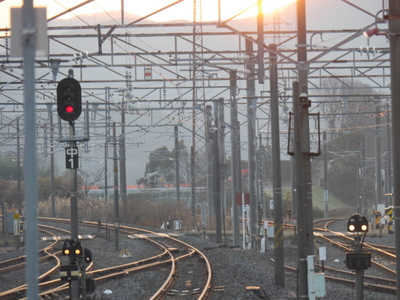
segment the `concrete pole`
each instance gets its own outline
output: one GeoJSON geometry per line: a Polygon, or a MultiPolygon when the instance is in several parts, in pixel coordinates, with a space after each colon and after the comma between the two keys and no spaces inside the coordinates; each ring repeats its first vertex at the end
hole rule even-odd
{"type": "MultiPolygon", "coordinates": [[[[391,66],[391,78],[392,112],[392,116],[400,116],[400,85],[398,83],[400,76],[400,2],[397,0],[389,0],[389,13],[388,17],[389,23],[390,58],[391,66]]],[[[396,117],[392,117],[392,142],[393,164],[394,167],[393,172],[394,201],[395,229],[396,236],[395,240],[396,252],[396,268],[398,271],[396,274],[396,286],[397,290],[400,291],[400,224],[400,150],[400,137],[398,134],[400,131],[400,118],[396,117]]],[[[398,291],[396,298],[398,300],[400,300],[400,294],[398,291]]]]}
{"type": "Polygon", "coordinates": [[[239,184],[240,174],[239,144],[238,131],[238,123],[236,91],[237,86],[236,79],[236,71],[230,71],[230,106],[231,138],[231,187],[232,195],[231,199],[232,205],[232,211],[231,218],[232,216],[233,238],[233,246],[237,246],[240,245],[239,218],[239,208],[236,204],[236,194],[240,194],[240,188],[239,184]]]}
{"type": "Polygon", "coordinates": [[[179,138],[178,125],[175,125],[174,127],[175,149],[175,176],[176,194],[176,198],[178,205],[180,202],[180,171],[179,156],[180,158],[179,151],[179,138]]]}
{"type": "Polygon", "coordinates": [[[125,135],[121,134],[119,138],[119,154],[120,176],[120,188],[121,200],[123,204],[123,211],[121,222],[126,222],[127,216],[127,202],[126,197],[127,193],[126,184],[126,169],[125,148],[125,135]]]}
{"type": "Polygon", "coordinates": [[[323,133],[323,159],[324,163],[323,170],[324,176],[323,174],[324,182],[323,180],[324,188],[324,217],[327,218],[329,217],[329,200],[328,181],[328,170],[327,166],[328,166],[327,156],[328,152],[327,145],[327,134],[325,130],[323,133]]]}
{"type": "Polygon", "coordinates": [[[220,128],[219,126],[219,122],[217,110],[217,104],[214,108],[215,120],[214,127],[215,127],[213,135],[212,133],[213,141],[213,165],[214,199],[215,208],[216,232],[216,242],[221,244],[222,240],[222,208],[221,197],[220,164],[219,145],[218,136],[218,132],[220,128]]]}
{"type": "Polygon", "coordinates": [[[54,159],[54,134],[53,129],[54,131],[53,124],[53,116],[50,108],[49,112],[50,114],[50,170],[51,184],[50,182],[51,188],[50,186],[51,192],[51,217],[54,218],[56,217],[55,192],[55,183],[54,179],[55,173],[54,166],[55,168],[54,159]]]}
{"type": "Polygon", "coordinates": [[[120,219],[119,212],[119,203],[118,182],[118,163],[117,150],[116,129],[116,125],[114,122],[113,127],[113,149],[114,177],[114,209],[115,217],[114,221],[115,229],[115,243],[116,251],[119,251],[119,217],[120,219]]]}
{"type": "Polygon", "coordinates": [[[256,244],[257,224],[257,213],[256,213],[258,201],[257,200],[257,187],[256,164],[256,144],[255,131],[256,125],[255,121],[256,117],[257,101],[255,94],[255,86],[253,45],[251,41],[246,40],[246,51],[248,59],[246,66],[246,68],[249,72],[247,76],[246,84],[247,88],[247,117],[248,139],[248,160],[249,180],[250,202],[250,221],[251,249],[256,249],[257,243],[256,244]]]}
{"type": "MultiPolygon", "coordinates": [[[[279,286],[285,286],[284,262],[283,229],[282,193],[281,180],[281,166],[280,147],[279,124],[279,109],[278,86],[277,59],[275,52],[269,52],[269,59],[270,85],[270,91],[271,99],[270,103],[271,111],[271,139],[273,182],[274,215],[274,237],[275,275],[275,283],[279,286]]],[[[269,46],[271,50],[276,50],[277,48],[275,44],[270,44],[269,46]]]]}
{"type": "MultiPolygon", "coordinates": [[[[387,181],[387,188],[386,193],[390,194],[391,192],[392,194],[392,161],[391,140],[391,136],[390,115],[390,107],[388,103],[387,108],[387,181]]],[[[388,195],[387,198],[387,206],[393,205],[392,201],[392,196],[388,195]]]]}
{"type": "MultiPolygon", "coordinates": [[[[226,215],[227,208],[226,197],[226,180],[227,170],[225,162],[225,125],[224,102],[224,98],[219,98],[217,102],[217,113],[219,122],[218,131],[219,154],[220,170],[220,185],[221,199],[222,209],[223,215],[226,215]]],[[[223,221],[225,225],[226,220],[224,217],[223,221]]]]}
{"type": "Polygon", "coordinates": [[[106,103],[105,120],[105,163],[105,201],[108,202],[109,195],[108,194],[108,147],[110,140],[110,91],[110,87],[105,87],[105,101],[106,103]]]}
{"type": "Polygon", "coordinates": [[[211,121],[213,117],[212,116],[212,110],[211,105],[207,105],[205,109],[206,110],[205,115],[206,120],[205,125],[206,152],[207,162],[207,203],[208,207],[207,214],[210,219],[214,214],[214,190],[213,175],[212,177],[213,171],[213,160],[212,158],[213,154],[213,150],[212,135],[209,129],[213,126],[211,121]]]}
{"type": "Polygon", "coordinates": [[[381,168],[382,170],[381,163],[381,132],[380,107],[378,106],[376,107],[375,118],[375,162],[376,184],[376,196],[374,206],[374,210],[377,211],[377,205],[382,203],[382,179],[381,168]]]}
{"type": "Polygon", "coordinates": [[[36,138],[35,127],[36,123],[35,118],[35,69],[34,65],[35,61],[35,44],[36,40],[35,29],[35,15],[33,7],[33,0],[24,0],[22,11],[22,39],[24,66],[24,109],[25,125],[24,129],[25,133],[24,160],[25,161],[24,168],[24,195],[30,197],[26,197],[25,204],[27,214],[26,215],[26,269],[27,270],[25,277],[28,286],[27,297],[30,300],[38,299],[38,277],[39,273],[38,258],[37,206],[37,179],[36,138]]]}
{"type": "Polygon", "coordinates": [[[23,207],[21,193],[21,168],[20,149],[21,151],[20,144],[20,135],[19,137],[20,130],[20,126],[19,119],[20,121],[19,117],[17,120],[17,176],[18,180],[17,187],[17,199],[18,209],[18,213],[22,215],[23,207]]]}
{"type": "Polygon", "coordinates": [[[126,171],[125,138],[125,107],[124,94],[122,97],[121,121],[121,133],[119,145],[120,151],[119,163],[120,165],[120,187],[121,199],[123,204],[123,208],[122,221],[126,221],[128,210],[127,205],[127,201],[126,197],[127,193],[126,182],[126,171]]]}

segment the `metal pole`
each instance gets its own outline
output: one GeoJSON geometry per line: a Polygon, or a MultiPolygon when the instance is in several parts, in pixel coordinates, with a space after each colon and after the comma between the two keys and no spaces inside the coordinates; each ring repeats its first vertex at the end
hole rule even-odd
{"type": "Polygon", "coordinates": [[[236,71],[230,71],[230,94],[231,116],[230,114],[231,122],[231,170],[232,182],[231,186],[232,194],[231,200],[232,204],[232,213],[233,241],[233,245],[236,246],[240,245],[239,213],[239,209],[236,203],[236,197],[240,192],[239,180],[240,178],[240,170],[239,147],[240,147],[238,135],[238,123],[236,91],[237,86],[236,79],[236,71]]]}
{"type": "MultiPolygon", "coordinates": [[[[271,125],[272,153],[273,187],[274,211],[274,239],[275,243],[274,245],[275,267],[275,283],[279,286],[285,286],[284,261],[283,232],[282,192],[281,185],[281,165],[280,148],[279,125],[279,110],[278,87],[277,60],[276,54],[270,51],[269,56],[270,84],[270,91],[271,99],[270,103],[271,111],[271,125]]],[[[276,51],[277,48],[275,44],[270,44],[269,48],[276,51]]]]}
{"type": "Polygon", "coordinates": [[[294,137],[294,154],[295,162],[296,184],[297,215],[298,233],[298,299],[304,299],[308,298],[307,262],[307,244],[309,240],[307,228],[307,221],[306,210],[308,209],[305,195],[306,193],[306,178],[304,178],[303,170],[304,158],[302,146],[300,103],[299,98],[299,86],[297,82],[293,82],[293,93],[294,137]]]}
{"type": "Polygon", "coordinates": [[[376,107],[375,118],[375,162],[376,184],[376,191],[375,206],[375,211],[377,211],[377,205],[382,203],[382,186],[381,165],[381,132],[380,111],[380,107],[378,106],[376,107]]]}
{"type": "MultiPolygon", "coordinates": [[[[388,103],[387,110],[387,167],[387,189],[386,193],[390,194],[391,192],[392,194],[392,161],[391,140],[391,136],[390,115],[390,108],[388,103]]],[[[392,196],[388,195],[387,200],[388,206],[393,205],[391,201],[392,200],[392,196]]]]}
{"type": "Polygon", "coordinates": [[[213,175],[212,177],[213,171],[213,165],[212,161],[213,151],[212,135],[209,129],[213,126],[211,121],[212,117],[212,110],[211,105],[206,105],[205,112],[206,121],[205,124],[206,151],[207,163],[207,203],[208,207],[207,214],[210,219],[214,214],[214,190],[213,175]]]}
{"type": "MultiPolygon", "coordinates": [[[[79,233],[78,232],[78,212],[77,189],[77,168],[71,168],[70,171],[70,198],[71,220],[71,239],[76,240],[77,242],[79,233]]],[[[79,299],[79,282],[75,280],[76,281],[71,281],[71,293],[72,299],[79,299]]],[[[74,130],[75,132],[74,124],[73,122],[69,122],[69,135],[72,139],[75,135],[74,130]]],[[[76,147],[76,141],[70,141],[70,147],[76,147]]]]}
{"type": "Polygon", "coordinates": [[[51,217],[55,218],[56,216],[55,193],[55,182],[54,178],[55,174],[54,165],[54,146],[53,117],[52,113],[50,108],[49,112],[50,114],[50,167],[51,187],[51,217]]]}
{"type": "Polygon", "coordinates": [[[179,167],[180,169],[179,160],[179,156],[180,158],[179,151],[179,136],[178,127],[176,124],[174,127],[175,147],[175,175],[176,195],[176,199],[179,204],[180,202],[180,174],[179,167]]]}
{"type": "Polygon", "coordinates": [[[258,50],[257,56],[258,60],[258,82],[261,84],[265,83],[264,82],[264,73],[265,75],[264,68],[264,23],[263,4],[263,0],[258,0],[258,7],[257,24],[257,28],[258,50]]]}
{"type": "Polygon", "coordinates": [[[113,126],[113,152],[114,174],[114,204],[115,218],[114,222],[115,228],[115,243],[116,251],[119,251],[119,217],[120,219],[119,212],[119,203],[118,182],[118,163],[117,150],[116,129],[116,125],[114,121],[113,126]]]}
{"type": "Polygon", "coordinates": [[[324,164],[323,168],[324,178],[323,185],[324,183],[324,217],[327,218],[329,217],[329,200],[328,181],[328,171],[327,164],[328,166],[327,156],[328,152],[327,145],[327,134],[325,130],[323,133],[323,158],[324,164]]]}
{"type": "MultiPolygon", "coordinates": [[[[218,128],[218,148],[219,152],[220,178],[220,195],[221,199],[222,211],[223,215],[225,215],[227,210],[226,195],[226,179],[227,171],[225,161],[225,125],[224,102],[224,98],[219,98],[217,102],[218,128]]],[[[223,218],[223,223],[226,229],[225,223],[227,218],[223,218]]]]}
{"type": "Polygon", "coordinates": [[[20,132],[19,121],[20,119],[18,117],[17,122],[17,176],[18,180],[17,187],[17,199],[18,209],[18,213],[22,215],[22,210],[23,208],[21,196],[21,170],[20,147],[20,138],[19,134],[20,132]]]}
{"type": "Polygon", "coordinates": [[[123,211],[122,220],[126,222],[128,208],[127,207],[127,201],[126,196],[127,192],[126,183],[126,171],[125,138],[125,106],[124,95],[122,98],[121,121],[121,131],[119,147],[120,147],[120,157],[119,161],[120,167],[120,188],[121,198],[123,205],[123,211]]]}
{"type": "MultiPolygon", "coordinates": [[[[392,110],[392,116],[400,116],[400,85],[398,83],[400,76],[400,57],[399,53],[400,47],[400,17],[400,2],[396,0],[389,0],[389,13],[388,17],[389,23],[390,58],[391,68],[391,80],[392,110]]],[[[396,274],[396,285],[397,291],[400,291],[400,234],[400,160],[400,138],[398,133],[400,132],[400,118],[396,117],[392,117],[392,138],[393,170],[393,181],[394,193],[393,197],[394,203],[394,209],[395,231],[396,235],[395,239],[396,253],[396,268],[398,271],[396,274]]],[[[400,300],[400,292],[397,292],[396,300],[400,300]]]]}
{"type": "Polygon", "coordinates": [[[246,51],[248,59],[247,61],[246,68],[249,72],[246,82],[247,90],[247,117],[248,139],[248,160],[249,180],[250,202],[250,232],[251,248],[256,250],[257,242],[256,244],[257,216],[256,210],[257,208],[257,192],[256,159],[256,151],[255,124],[257,104],[257,99],[255,95],[254,60],[252,41],[246,40],[246,51]]]}
{"type": "Polygon", "coordinates": [[[214,125],[215,127],[213,135],[213,154],[213,158],[214,165],[213,163],[214,193],[214,198],[216,222],[216,242],[221,244],[222,240],[222,223],[221,200],[221,196],[220,173],[220,167],[219,148],[218,133],[219,129],[218,110],[216,104],[214,108],[215,117],[215,121],[214,125]]]}
{"type": "Polygon", "coordinates": [[[122,133],[119,138],[119,156],[120,176],[120,188],[121,200],[123,204],[123,211],[122,222],[126,222],[127,214],[127,203],[126,196],[127,192],[126,185],[126,169],[125,148],[125,137],[122,133]]]}
{"type": "Polygon", "coordinates": [[[27,294],[28,299],[33,300],[38,298],[38,276],[39,272],[38,261],[38,243],[37,220],[37,167],[36,160],[35,105],[35,67],[34,69],[36,36],[35,29],[35,15],[33,7],[33,0],[24,0],[22,11],[22,32],[24,67],[24,103],[25,123],[24,170],[24,185],[25,205],[27,213],[26,216],[26,267],[27,271],[25,276],[28,287],[27,294]]]}

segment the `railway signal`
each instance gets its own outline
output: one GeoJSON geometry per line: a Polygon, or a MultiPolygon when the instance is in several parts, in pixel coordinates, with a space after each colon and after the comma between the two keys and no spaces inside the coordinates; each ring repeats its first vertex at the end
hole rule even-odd
{"type": "Polygon", "coordinates": [[[66,121],[70,121],[70,122],[75,120],[80,116],[82,109],[81,91],[81,87],[78,81],[71,77],[67,77],[60,81],[57,87],[57,111],[60,118],[66,121]]]}
{"type": "Polygon", "coordinates": [[[71,257],[79,257],[82,253],[82,246],[80,242],[71,239],[67,239],[64,243],[62,250],[62,255],[67,255],[71,257]]]}
{"type": "Polygon", "coordinates": [[[369,268],[371,265],[371,252],[362,251],[363,242],[368,231],[368,220],[363,215],[359,214],[353,214],[349,219],[347,225],[347,231],[354,233],[354,250],[350,252],[346,252],[346,267],[350,269],[354,269],[356,273],[355,295],[357,300],[363,299],[363,282],[364,270],[369,268]]]}
{"type": "Polygon", "coordinates": [[[368,221],[363,215],[357,214],[355,214],[349,218],[347,225],[347,228],[349,232],[360,233],[364,233],[368,232],[368,221]]]}
{"type": "Polygon", "coordinates": [[[92,262],[92,255],[91,251],[87,248],[83,248],[81,243],[72,239],[67,239],[64,243],[62,250],[62,255],[66,256],[70,256],[72,258],[84,258],[84,263],[88,263],[92,262]]]}

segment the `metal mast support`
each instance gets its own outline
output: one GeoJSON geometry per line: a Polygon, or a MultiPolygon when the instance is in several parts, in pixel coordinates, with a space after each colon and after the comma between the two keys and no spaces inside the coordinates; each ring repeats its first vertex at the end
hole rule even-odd
{"type": "Polygon", "coordinates": [[[116,125],[114,122],[113,127],[113,156],[114,178],[114,206],[115,218],[114,222],[115,228],[115,243],[116,251],[119,251],[119,218],[120,220],[119,211],[119,203],[118,182],[118,165],[117,148],[116,129],[116,125]]]}
{"type": "Polygon", "coordinates": [[[176,198],[178,205],[180,202],[180,173],[179,156],[180,158],[179,151],[179,138],[178,125],[175,125],[174,128],[175,156],[175,176],[176,194],[176,198]]]}
{"type": "Polygon", "coordinates": [[[376,193],[374,209],[377,211],[378,204],[382,204],[382,189],[381,158],[381,127],[380,110],[380,106],[376,106],[375,119],[375,158],[376,158],[375,162],[376,184],[376,193]]]}
{"type": "MultiPolygon", "coordinates": [[[[329,217],[329,200],[328,181],[328,171],[327,164],[328,166],[327,155],[327,150],[328,152],[327,145],[327,134],[325,130],[323,133],[323,159],[324,163],[323,168],[323,174],[324,182],[323,180],[324,188],[324,217],[327,218],[329,217]]],[[[359,179],[357,182],[359,186],[359,179]]],[[[359,153],[358,156],[359,158],[359,153]]]]}
{"type": "Polygon", "coordinates": [[[241,192],[240,187],[240,163],[239,150],[240,146],[239,141],[239,137],[238,118],[236,92],[237,85],[236,80],[236,71],[230,71],[230,94],[231,116],[231,160],[232,192],[232,196],[231,200],[232,204],[232,210],[231,217],[232,215],[233,237],[233,245],[236,246],[240,245],[239,218],[239,210],[236,204],[236,195],[241,192]]]}
{"type": "Polygon", "coordinates": [[[26,272],[26,281],[28,286],[27,295],[28,299],[33,300],[38,298],[38,277],[39,273],[38,260],[38,243],[37,220],[37,166],[36,161],[35,104],[35,66],[34,68],[36,35],[35,28],[35,15],[33,7],[33,0],[24,0],[22,11],[22,39],[24,66],[24,99],[25,125],[24,129],[25,133],[24,160],[24,178],[25,182],[24,189],[25,200],[26,213],[26,247],[27,251],[26,268],[29,272],[26,272]]]}
{"type": "Polygon", "coordinates": [[[210,105],[207,105],[205,109],[205,131],[206,147],[205,152],[206,150],[207,166],[207,215],[210,219],[214,214],[214,190],[213,175],[212,177],[213,171],[213,161],[212,156],[213,150],[212,135],[210,129],[213,125],[211,121],[213,120],[212,113],[212,109],[210,105]]]}
{"type": "Polygon", "coordinates": [[[308,254],[313,256],[314,252],[312,206],[312,193],[311,174],[309,132],[309,112],[310,102],[308,99],[308,74],[309,64],[307,60],[306,12],[306,0],[298,0],[297,3],[298,51],[298,64],[299,82],[296,88],[294,83],[293,92],[294,110],[298,112],[297,121],[295,125],[295,133],[298,132],[295,136],[297,147],[295,152],[296,166],[297,204],[298,209],[297,213],[298,219],[298,237],[299,241],[298,252],[298,299],[308,299],[307,259],[308,254]]]}
{"type": "Polygon", "coordinates": [[[197,120],[200,110],[195,110],[201,101],[203,106],[204,98],[204,89],[203,56],[202,18],[202,0],[193,0],[193,52],[192,56],[193,86],[192,94],[193,100],[192,137],[191,160],[191,192],[192,196],[191,203],[192,225],[192,230],[195,230],[195,217],[196,195],[196,168],[199,165],[196,161],[196,151],[200,148],[200,144],[196,137],[196,132],[201,128],[197,126],[197,120]]]}
{"type": "Polygon", "coordinates": [[[215,211],[216,229],[216,242],[221,244],[222,240],[222,214],[221,191],[221,180],[219,146],[219,130],[220,130],[218,114],[218,106],[216,102],[214,106],[214,111],[215,121],[212,135],[213,143],[213,166],[214,200],[215,211]]]}
{"type": "MultiPolygon", "coordinates": [[[[280,286],[285,286],[284,265],[283,229],[282,206],[281,172],[280,144],[279,129],[279,108],[277,72],[277,57],[275,53],[271,51],[269,59],[270,81],[270,93],[271,97],[270,101],[271,113],[271,127],[272,149],[272,159],[273,181],[274,216],[274,239],[275,243],[274,246],[275,268],[275,283],[280,286]]],[[[270,49],[276,51],[277,48],[275,44],[269,45],[270,49]]]]}
{"type": "Polygon", "coordinates": [[[126,222],[127,218],[127,212],[128,210],[127,205],[127,201],[126,197],[127,193],[126,180],[126,160],[125,139],[126,141],[125,132],[125,102],[124,97],[124,92],[122,97],[121,120],[121,132],[119,144],[120,160],[119,158],[120,170],[120,189],[121,199],[123,204],[123,208],[122,221],[126,222]]]}
{"type": "MultiPolygon", "coordinates": [[[[396,250],[396,269],[398,270],[396,274],[396,288],[400,292],[400,234],[399,236],[400,230],[400,150],[400,138],[398,134],[400,131],[400,118],[394,116],[400,116],[400,85],[398,83],[400,76],[400,57],[399,53],[400,49],[400,2],[396,0],[389,0],[389,16],[387,16],[389,21],[390,56],[391,70],[391,78],[392,86],[391,84],[392,107],[392,142],[393,164],[394,168],[393,173],[394,200],[395,230],[396,236],[395,240],[396,250]]],[[[396,299],[400,300],[400,294],[398,291],[396,299]]]]}
{"type": "Polygon", "coordinates": [[[257,99],[255,95],[255,77],[253,47],[252,41],[246,40],[246,52],[248,60],[245,68],[249,71],[246,82],[247,90],[247,111],[248,143],[248,160],[249,180],[250,202],[250,223],[251,245],[251,249],[256,249],[257,219],[257,215],[256,211],[257,207],[257,187],[256,164],[256,151],[255,124],[257,104],[257,99]]]}

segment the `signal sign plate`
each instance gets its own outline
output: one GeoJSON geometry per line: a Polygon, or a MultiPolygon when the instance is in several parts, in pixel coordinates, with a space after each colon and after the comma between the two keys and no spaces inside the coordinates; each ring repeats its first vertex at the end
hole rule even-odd
{"type": "Polygon", "coordinates": [[[78,148],[76,147],[67,147],[65,148],[66,160],[66,168],[69,169],[77,169],[79,165],[78,158],[78,148]]]}

